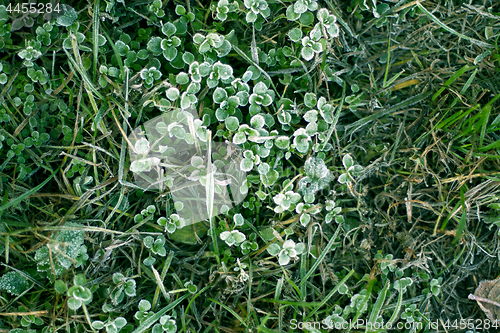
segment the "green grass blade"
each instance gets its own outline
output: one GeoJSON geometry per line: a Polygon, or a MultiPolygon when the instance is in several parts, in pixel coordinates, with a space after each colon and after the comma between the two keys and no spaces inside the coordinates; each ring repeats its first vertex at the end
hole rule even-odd
{"type": "Polygon", "coordinates": [[[406,100],[387,109],[363,118],[349,125],[345,126],[346,130],[353,128],[349,134],[351,135],[369,123],[386,115],[393,113],[399,109],[406,108],[423,100],[429,96],[432,92],[427,92],[420,94],[407,99],[406,100]]]}
{"type": "Polygon", "coordinates": [[[0,212],[2,212],[7,209],[14,206],[18,205],[21,201],[32,195],[36,193],[49,182],[60,169],[60,167],[58,167],[47,179],[40,184],[28,191],[8,202],[0,207],[0,212]]]}
{"type": "Polygon", "coordinates": [[[305,321],[307,321],[320,309],[326,304],[329,300],[338,290],[342,285],[346,283],[349,278],[353,275],[355,271],[351,270],[341,281],[337,283],[337,284],[327,295],[313,311],[306,317],[305,321]]]}
{"type": "Polygon", "coordinates": [[[93,18],[93,28],[92,32],[93,36],[93,75],[94,83],[96,82],[97,78],[97,66],[99,50],[99,25],[100,21],[99,16],[100,3],[99,0],[96,0],[94,5],[93,18]]]}
{"type": "Polygon", "coordinates": [[[443,23],[431,13],[417,1],[417,5],[428,17],[442,28],[451,33],[481,47],[490,48],[494,48],[494,46],[488,43],[483,42],[479,40],[469,37],[458,32],[447,26],[443,23]]]}
{"type": "Polygon", "coordinates": [[[390,284],[391,283],[387,282],[383,289],[380,291],[376,301],[372,309],[369,317],[367,326],[365,332],[368,333],[368,327],[374,327],[374,325],[376,321],[379,316],[383,303],[384,304],[390,284]]]}
{"type": "Polygon", "coordinates": [[[439,95],[449,86],[463,74],[468,71],[476,68],[476,66],[470,66],[466,64],[459,70],[452,75],[437,92],[433,95],[432,100],[432,101],[436,100],[439,95]]]}
{"type": "Polygon", "coordinates": [[[180,303],[189,295],[185,294],[162,309],[156,313],[152,316],[148,318],[135,329],[132,333],[140,333],[144,332],[155,323],[164,315],[169,311],[173,309],[180,303]]]}
{"type": "Polygon", "coordinates": [[[306,283],[308,279],[312,276],[314,272],[322,261],[324,260],[325,256],[329,253],[335,242],[341,229],[342,229],[342,225],[339,225],[335,233],[330,240],[317,259],[312,266],[308,272],[301,281],[299,285],[301,286],[302,285],[306,283]]]}
{"type": "Polygon", "coordinates": [[[242,324],[247,328],[248,328],[248,324],[232,309],[221,303],[213,299],[209,298],[208,300],[213,302],[219,305],[225,309],[229,312],[242,324]]]}

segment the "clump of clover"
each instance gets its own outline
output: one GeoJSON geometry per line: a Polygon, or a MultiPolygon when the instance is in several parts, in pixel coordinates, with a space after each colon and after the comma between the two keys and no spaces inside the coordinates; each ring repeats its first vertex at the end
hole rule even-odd
{"type": "MultiPolygon", "coordinates": [[[[176,333],[177,329],[175,318],[177,317],[176,313],[173,309],[172,315],[164,315],[160,317],[159,322],[154,325],[152,329],[152,333],[160,333],[164,332],[169,333],[176,333]]],[[[151,303],[147,300],[144,299],[139,302],[138,309],[134,316],[141,324],[149,318],[155,315],[155,312],[151,311],[151,303]]]]}
{"type": "Polygon", "coordinates": [[[165,13],[163,9],[163,4],[161,0],[155,0],[150,4],[148,5],[147,9],[155,15],[156,17],[161,18],[165,16],[165,13]]]}
{"type": "Polygon", "coordinates": [[[290,263],[291,260],[296,258],[305,251],[305,245],[302,243],[296,243],[292,240],[287,240],[282,244],[273,243],[268,246],[267,250],[270,255],[278,257],[278,261],[281,266],[284,266],[290,263]]]}
{"type": "Polygon", "coordinates": [[[224,36],[214,32],[205,35],[197,33],[193,36],[193,42],[197,45],[199,45],[198,52],[203,55],[209,55],[215,53],[216,57],[222,58],[228,55],[232,48],[230,43],[224,36]]]}
{"type": "Polygon", "coordinates": [[[33,62],[37,59],[42,55],[42,52],[40,52],[41,46],[41,42],[32,40],[26,42],[26,48],[20,51],[18,54],[19,57],[24,60],[24,65],[27,67],[31,67],[35,64],[33,62]]]}
{"type": "MultiPolygon", "coordinates": [[[[39,326],[44,324],[43,320],[39,317],[34,315],[23,315],[21,318],[21,323],[22,327],[29,328],[31,327],[31,325],[39,326]]],[[[27,307],[23,306],[19,306],[18,308],[18,312],[25,313],[30,312],[30,311],[27,307]]]]}
{"type": "Polygon", "coordinates": [[[92,328],[99,331],[100,330],[105,329],[107,333],[117,333],[121,331],[121,330],[125,328],[125,331],[128,332],[132,330],[133,326],[130,324],[127,325],[127,320],[123,317],[120,316],[113,319],[112,317],[108,317],[108,319],[104,322],[98,320],[92,322],[92,328]]]}
{"type": "Polygon", "coordinates": [[[244,143],[248,140],[255,142],[260,142],[259,136],[267,136],[268,132],[263,128],[265,124],[265,119],[262,115],[258,114],[252,117],[250,121],[250,126],[243,124],[239,126],[238,131],[234,134],[233,139],[233,144],[239,145],[244,143]]]}
{"type": "Polygon", "coordinates": [[[47,245],[37,250],[35,254],[35,260],[37,263],[37,268],[39,272],[45,272],[50,280],[53,281],[55,276],[56,277],[60,276],[64,271],[72,266],[76,268],[84,266],[89,257],[87,253],[87,248],[84,244],[84,231],[76,229],[81,226],[75,223],[74,223],[68,223],[64,226],[73,228],[70,230],[63,230],[59,232],[55,239],[50,241],[47,245]]]}
{"type": "Polygon", "coordinates": [[[132,297],[136,296],[136,281],[132,278],[128,278],[121,273],[117,272],[113,274],[113,285],[107,288],[106,292],[111,301],[111,304],[105,303],[103,307],[104,312],[109,312],[113,311],[112,306],[117,306],[124,300],[125,296],[132,297]]]}
{"type": "Polygon", "coordinates": [[[253,89],[253,93],[249,96],[249,100],[250,104],[249,111],[251,115],[257,115],[261,110],[261,105],[266,107],[270,105],[273,101],[275,97],[274,91],[268,88],[268,87],[265,83],[261,81],[255,85],[253,89]]]}
{"type": "Polygon", "coordinates": [[[335,201],[331,200],[326,200],[325,205],[325,209],[327,213],[325,217],[325,221],[326,223],[330,223],[334,218],[337,223],[343,223],[345,218],[341,215],[337,215],[342,211],[342,207],[337,207],[335,201]]]}
{"type": "Polygon", "coordinates": [[[310,156],[306,161],[304,165],[304,169],[305,175],[299,182],[298,187],[298,192],[304,194],[310,194],[314,195],[319,191],[324,189],[328,187],[333,178],[331,171],[328,168],[322,158],[318,157],[310,156]]]}
{"type": "Polygon", "coordinates": [[[232,4],[227,0],[219,0],[215,8],[216,9],[212,11],[216,13],[216,18],[221,21],[225,21],[228,17],[228,14],[237,11],[239,7],[237,2],[235,0],[232,4]]]}
{"type": "MultiPolygon", "coordinates": [[[[243,80],[238,78],[233,80],[230,87],[220,88],[221,87],[216,88],[213,94],[213,99],[215,103],[220,105],[215,112],[217,120],[224,123],[227,130],[233,133],[237,131],[240,125],[240,119],[242,119],[242,115],[239,107],[247,106],[249,98],[249,85],[243,80]]],[[[229,133],[224,133],[224,137],[229,138],[229,133]]]]}
{"type": "Polygon", "coordinates": [[[79,274],[74,276],[73,283],[74,285],[67,290],[67,295],[69,298],[67,302],[69,308],[75,311],[79,309],[80,307],[84,307],[91,302],[93,298],[93,294],[91,290],[84,285],[88,282],[83,274],[79,274]]]}
{"type": "Polygon", "coordinates": [[[430,282],[428,288],[423,289],[422,293],[425,294],[430,293],[435,296],[437,296],[439,295],[441,291],[441,287],[443,279],[444,278],[440,277],[437,279],[433,278],[430,282]]]}
{"type": "Polygon", "coordinates": [[[134,148],[135,152],[143,158],[135,160],[131,163],[130,170],[133,172],[145,172],[150,171],[152,167],[158,166],[161,161],[158,157],[148,157],[148,153],[149,153],[151,149],[149,141],[144,137],[136,141],[134,148]]]}
{"type": "Polygon", "coordinates": [[[220,82],[227,84],[231,83],[234,78],[233,75],[233,69],[230,65],[224,64],[218,61],[212,65],[211,71],[208,77],[206,82],[209,88],[213,88],[217,86],[220,82]]]}
{"type": "Polygon", "coordinates": [[[42,69],[35,70],[36,66],[28,68],[27,73],[28,77],[32,80],[33,83],[39,82],[41,85],[45,85],[48,82],[49,76],[45,68],[43,66],[42,69]]]}
{"type": "Polygon", "coordinates": [[[328,103],[324,97],[317,98],[315,93],[306,93],[304,97],[304,105],[311,109],[304,114],[303,118],[308,124],[306,127],[306,131],[307,135],[312,136],[316,135],[322,144],[317,143],[313,146],[313,150],[316,152],[320,150],[327,151],[332,148],[330,143],[326,142],[327,138],[326,133],[333,122],[333,114],[334,106],[328,103]]]}
{"type": "MultiPolygon", "coordinates": [[[[169,218],[163,217],[161,217],[157,220],[157,224],[164,227],[166,232],[170,234],[174,233],[177,229],[183,228],[186,224],[184,218],[180,217],[178,214],[174,213],[169,216],[169,218]]],[[[181,202],[175,202],[176,208],[178,211],[183,208],[183,203],[181,202]]]]}
{"type": "Polygon", "coordinates": [[[232,246],[234,245],[238,246],[246,240],[246,235],[241,232],[237,230],[233,230],[231,231],[223,231],[220,235],[221,240],[225,241],[228,246],[232,246]]]}
{"type": "Polygon", "coordinates": [[[354,163],[354,161],[350,155],[346,154],[343,158],[342,162],[346,172],[342,173],[338,178],[338,182],[342,184],[349,184],[355,183],[355,177],[359,175],[363,170],[363,167],[354,163]]]}
{"type": "Polygon", "coordinates": [[[260,16],[265,19],[270,16],[271,12],[267,1],[265,0],[244,0],[244,4],[247,9],[250,9],[247,13],[245,18],[247,23],[252,23],[256,22],[256,21],[260,14],[260,16]]]}
{"type": "Polygon", "coordinates": [[[383,255],[380,251],[376,254],[375,253],[374,259],[378,261],[380,264],[380,269],[383,275],[386,276],[390,273],[388,272],[394,272],[397,268],[394,263],[392,254],[388,254],[384,256],[383,255]]]}
{"type": "Polygon", "coordinates": [[[167,22],[161,29],[162,33],[167,37],[164,38],[154,37],[149,41],[147,45],[147,49],[152,52],[156,56],[162,54],[166,60],[170,62],[174,60],[177,56],[178,52],[177,48],[181,45],[181,41],[179,37],[175,36],[177,29],[175,25],[169,22],[167,22]]]}
{"type": "Polygon", "coordinates": [[[406,305],[404,310],[401,314],[401,319],[405,320],[408,323],[413,323],[417,321],[422,321],[424,317],[422,315],[415,304],[406,305]]]}
{"type": "MultiPolygon", "coordinates": [[[[274,196],[273,200],[277,206],[273,209],[277,213],[281,213],[285,211],[291,211],[295,209],[296,205],[300,200],[301,199],[301,195],[291,190],[288,191],[284,193],[281,192],[274,196]]],[[[284,189],[288,186],[285,184],[284,189]]],[[[289,182],[288,178],[287,181],[289,182]]]]}
{"type": "Polygon", "coordinates": [[[259,246],[257,242],[256,241],[257,236],[256,233],[251,233],[248,238],[248,240],[243,241],[240,246],[242,254],[246,255],[250,253],[252,251],[257,251],[259,248],[259,246]]]}
{"type": "Polygon", "coordinates": [[[325,318],[323,322],[327,327],[328,329],[332,329],[336,327],[342,327],[343,324],[347,322],[342,315],[343,310],[339,305],[335,305],[334,310],[330,315],[325,318]]]}
{"type": "Polygon", "coordinates": [[[144,80],[144,86],[149,89],[153,86],[154,82],[159,80],[160,79],[162,74],[161,73],[155,66],[145,69],[140,73],[141,78],[144,80]]]}
{"type": "Polygon", "coordinates": [[[163,235],[159,235],[155,240],[152,236],[146,236],[143,240],[144,245],[149,251],[149,257],[145,258],[143,262],[145,266],[150,266],[154,264],[157,260],[151,254],[155,254],[163,257],[166,256],[166,250],[164,246],[166,240],[164,236],[163,235]]]}
{"type": "Polygon", "coordinates": [[[306,193],[303,197],[303,202],[298,203],[295,208],[296,213],[301,215],[300,216],[299,220],[302,226],[306,227],[311,220],[311,215],[317,215],[321,210],[320,208],[314,205],[315,195],[311,193],[306,193]]]}
{"type": "Polygon", "coordinates": [[[315,25],[314,29],[321,30],[326,39],[328,37],[334,38],[338,37],[339,33],[339,28],[336,23],[337,19],[336,16],[331,14],[327,9],[321,8],[317,13],[317,18],[319,22],[315,25]],[[325,35],[330,35],[326,37],[325,35]]]}
{"type": "Polygon", "coordinates": [[[286,14],[288,20],[293,21],[297,20],[297,19],[301,18],[301,20],[305,19],[310,20],[309,16],[313,15],[307,15],[308,11],[312,12],[318,10],[318,5],[316,0],[298,0],[291,5],[287,7],[286,14]]]}
{"type": "Polygon", "coordinates": [[[194,31],[201,30],[197,28],[200,26],[198,22],[195,21],[196,15],[192,12],[190,12],[186,11],[185,7],[181,5],[177,5],[175,9],[176,14],[180,16],[178,19],[173,22],[177,29],[177,34],[182,35],[186,34],[187,30],[187,26],[189,22],[193,22],[192,24],[194,31]]]}

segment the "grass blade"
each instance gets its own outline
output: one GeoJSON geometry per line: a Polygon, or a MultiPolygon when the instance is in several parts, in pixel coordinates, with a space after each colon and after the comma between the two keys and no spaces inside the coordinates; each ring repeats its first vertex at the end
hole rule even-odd
{"type": "Polygon", "coordinates": [[[447,31],[455,35],[481,47],[491,48],[495,47],[493,45],[481,41],[467,36],[460,33],[447,26],[443,23],[437,18],[418,2],[417,1],[417,6],[433,21],[441,27],[447,31]]]}
{"type": "Polygon", "coordinates": [[[445,89],[445,88],[449,86],[457,79],[463,74],[468,71],[476,68],[476,66],[470,66],[466,64],[466,65],[452,75],[437,92],[433,95],[432,100],[433,102],[445,89]]]}
{"type": "Polygon", "coordinates": [[[144,332],[151,326],[155,323],[164,315],[169,311],[174,308],[186,298],[187,298],[188,294],[185,294],[173,302],[166,306],[155,314],[147,319],[137,327],[138,328],[131,333],[140,333],[144,332]]]}
{"type": "Polygon", "coordinates": [[[312,312],[308,315],[304,321],[308,321],[308,319],[312,317],[319,309],[321,309],[338,290],[342,285],[346,283],[349,278],[353,275],[355,271],[351,270],[341,281],[337,283],[337,284],[328,294],[312,312]]]}
{"type": "Polygon", "coordinates": [[[342,225],[339,225],[335,233],[330,240],[310,269],[308,272],[300,282],[300,286],[301,286],[306,283],[308,279],[312,276],[314,272],[325,257],[327,253],[329,253],[335,242],[341,229],[342,229],[342,225]]]}
{"type": "Polygon", "coordinates": [[[59,166],[47,179],[40,184],[28,191],[8,202],[0,207],[0,212],[1,212],[11,207],[15,206],[28,197],[36,193],[50,181],[59,170],[60,168],[59,166]]]}
{"type": "Polygon", "coordinates": [[[225,309],[229,312],[242,324],[247,328],[249,328],[248,327],[247,323],[243,320],[243,318],[238,315],[234,310],[219,302],[213,299],[209,298],[208,300],[213,302],[219,305],[225,309]]]}
{"type": "Polygon", "coordinates": [[[93,73],[94,83],[96,82],[97,78],[97,66],[99,50],[99,22],[100,24],[99,16],[99,12],[100,4],[99,0],[96,0],[94,5],[93,18],[93,32],[92,30],[93,38],[93,73]]]}
{"type": "MultiPolygon", "coordinates": [[[[410,106],[423,100],[429,96],[432,92],[426,92],[412,97],[383,111],[376,113],[361,119],[349,125],[345,126],[346,130],[351,128],[355,128],[348,133],[351,135],[353,134],[364,126],[365,126],[369,123],[386,115],[393,113],[398,110],[410,106]]],[[[348,135],[346,132],[346,136],[348,135]]]]}
{"type": "Polygon", "coordinates": [[[369,318],[365,332],[368,333],[368,327],[374,327],[374,325],[376,321],[379,316],[383,303],[384,304],[390,284],[391,283],[387,282],[383,289],[379,292],[379,294],[370,314],[369,318]]]}

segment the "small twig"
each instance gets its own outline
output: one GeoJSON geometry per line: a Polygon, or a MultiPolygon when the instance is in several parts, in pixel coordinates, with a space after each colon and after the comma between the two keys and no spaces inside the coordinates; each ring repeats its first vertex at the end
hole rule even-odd
{"type": "Polygon", "coordinates": [[[473,294],[469,294],[468,297],[468,299],[473,300],[475,300],[479,302],[483,302],[488,303],[494,305],[498,307],[500,307],[500,303],[490,300],[486,298],[480,297],[473,294]]]}

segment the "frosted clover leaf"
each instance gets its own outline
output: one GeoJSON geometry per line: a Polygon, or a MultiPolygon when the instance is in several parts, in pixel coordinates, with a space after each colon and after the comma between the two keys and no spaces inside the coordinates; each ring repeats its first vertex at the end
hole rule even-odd
{"type": "Polygon", "coordinates": [[[307,10],[312,11],[313,11],[317,10],[318,6],[316,0],[299,0],[294,3],[293,7],[293,11],[297,14],[301,14],[306,12],[307,10]]]}
{"type": "Polygon", "coordinates": [[[331,172],[325,164],[322,158],[312,156],[305,161],[304,169],[306,176],[301,179],[299,183],[299,187],[298,191],[304,194],[313,194],[328,187],[333,178],[331,172]]]}
{"type": "Polygon", "coordinates": [[[286,240],[281,247],[279,244],[274,243],[268,246],[267,251],[273,256],[278,256],[279,264],[283,266],[289,264],[290,260],[296,258],[305,251],[305,245],[302,243],[296,243],[292,240],[286,240]]]}
{"type": "Polygon", "coordinates": [[[113,320],[110,316],[106,322],[98,321],[93,321],[92,323],[92,327],[97,330],[100,330],[105,329],[107,333],[116,333],[121,331],[127,324],[127,320],[123,317],[118,317],[113,320]]]}
{"type": "Polygon", "coordinates": [[[311,141],[311,138],[304,128],[298,128],[294,133],[293,148],[294,148],[299,152],[303,154],[307,153],[310,149],[309,145],[311,141]]]}
{"type": "Polygon", "coordinates": [[[246,22],[249,23],[254,23],[257,19],[260,14],[263,18],[267,18],[271,13],[271,11],[266,0],[244,0],[244,4],[246,8],[247,8],[251,10],[246,14],[246,22]]]}
{"type": "Polygon", "coordinates": [[[232,230],[234,231],[225,231],[220,234],[220,236],[221,240],[225,241],[228,246],[236,245],[239,246],[246,238],[245,234],[242,233],[236,230],[232,230]]]}
{"type": "Polygon", "coordinates": [[[355,181],[355,177],[359,175],[363,170],[363,167],[354,163],[354,161],[350,155],[346,154],[343,158],[342,162],[346,172],[341,174],[338,179],[338,183],[344,184],[351,183],[355,181]]]}
{"type": "Polygon", "coordinates": [[[161,72],[154,67],[151,67],[151,68],[143,70],[140,75],[142,79],[143,79],[145,84],[144,84],[146,88],[151,88],[156,80],[159,80],[161,77],[161,72]]]}
{"type": "MultiPolygon", "coordinates": [[[[76,268],[85,265],[87,258],[88,260],[87,248],[84,244],[84,231],[71,229],[73,230],[62,230],[58,235],[55,240],[52,240],[45,246],[36,251],[35,256],[35,261],[37,261],[37,265],[38,271],[46,272],[49,279],[54,279],[54,273],[56,277],[62,274],[67,269],[73,266],[76,268]],[[51,254],[49,254],[49,246],[51,254]]],[[[80,225],[69,223],[65,225],[68,227],[78,228],[80,225]]]]}
{"type": "Polygon", "coordinates": [[[0,290],[5,290],[13,295],[19,295],[25,291],[29,286],[28,279],[23,275],[16,271],[10,271],[0,277],[0,290]]]}
{"type": "Polygon", "coordinates": [[[108,290],[109,296],[111,300],[113,305],[116,306],[123,301],[125,295],[129,297],[132,297],[136,295],[136,283],[134,279],[126,277],[122,274],[117,272],[113,274],[113,281],[115,285],[114,287],[109,287],[108,290]]]}
{"type": "Polygon", "coordinates": [[[171,214],[169,218],[168,219],[164,217],[160,217],[157,221],[158,224],[165,227],[165,231],[171,234],[175,232],[178,228],[183,228],[186,224],[184,218],[182,218],[177,214],[171,214]]]}
{"type": "MultiPolygon", "coordinates": [[[[210,74],[211,72],[212,67],[208,62],[204,62],[200,64],[198,61],[193,61],[189,66],[189,71],[188,71],[191,76],[191,81],[194,82],[200,83],[203,77],[204,77],[210,74]]],[[[231,74],[232,72],[232,67],[231,69],[231,74]]]]}
{"type": "Polygon", "coordinates": [[[337,223],[341,223],[345,220],[344,219],[342,215],[337,215],[342,211],[342,207],[336,207],[335,201],[331,200],[327,200],[325,209],[328,212],[325,217],[325,221],[326,223],[330,223],[334,218],[337,223]]]}
{"type": "Polygon", "coordinates": [[[259,82],[254,86],[253,91],[249,98],[250,105],[249,110],[251,115],[254,115],[260,112],[262,106],[269,106],[273,102],[275,95],[274,91],[268,88],[265,83],[259,82]]]}
{"type": "Polygon", "coordinates": [[[213,66],[209,76],[207,80],[207,85],[211,88],[215,88],[218,84],[220,80],[224,83],[229,83],[232,81],[233,77],[233,68],[229,65],[223,64],[219,61],[217,61],[213,66]]]}
{"type": "Polygon", "coordinates": [[[336,23],[337,19],[334,15],[330,14],[327,9],[323,8],[318,11],[317,16],[318,19],[320,23],[324,28],[328,34],[329,35],[334,38],[338,37],[339,33],[339,29],[336,23]]]}
{"type": "Polygon", "coordinates": [[[193,36],[193,42],[199,46],[198,52],[202,54],[216,50],[217,56],[221,58],[226,56],[231,50],[231,44],[225,38],[225,37],[217,33],[210,33],[205,36],[199,33],[198,33],[193,36]]]}
{"type": "Polygon", "coordinates": [[[314,56],[314,55],[322,52],[323,50],[323,44],[315,40],[308,36],[306,36],[302,38],[302,43],[303,49],[302,47],[301,53],[302,57],[307,61],[311,60],[314,56]]]}
{"type": "MultiPolygon", "coordinates": [[[[149,5],[148,6],[148,10],[154,13],[158,18],[162,18],[165,14],[164,10],[162,9],[163,5],[161,0],[155,0],[149,5]]],[[[118,2],[120,2],[119,0],[118,2]]]]}
{"type": "Polygon", "coordinates": [[[41,43],[37,41],[30,41],[27,46],[26,49],[24,49],[18,53],[18,56],[22,59],[26,61],[25,65],[28,67],[32,67],[33,65],[33,61],[39,58],[39,57],[43,54],[39,51],[41,47],[41,43]]]}
{"type": "Polygon", "coordinates": [[[93,297],[91,290],[87,287],[85,285],[87,281],[83,274],[78,274],[73,278],[74,285],[70,288],[69,288],[67,292],[67,296],[69,296],[67,303],[70,308],[75,311],[79,309],[84,304],[88,304],[92,301],[93,297]]]}
{"type": "Polygon", "coordinates": [[[3,65],[0,61],[0,84],[5,85],[3,84],[7,83],[8,79],[7,75],[5,73],[1,73],[3,70],[3,65]]]}
{"type": "Polygon", "coordinates": [[[169,22],[167,22],[162,28],[162,32],[167,38],[154,37],[149,41],[147,45],[147,49],[155,55],[163,54],[164,58],[169,62],[173,61],[176,57],[178,52],[177,47],[179,47],[181,43],[180,38],[174,35],[177,31],[177,29],[175,25],[169,22]]]}
{"type": "Polygon", "coordinates": [[[160,318],[160,322],[154,325],[152,331],[152,333],[175,333],[177,332],[177,328],[175,320],[169,315],[165,315],[160,318]]]}
{"type": "Polygon", "coordinates": [[[285,193],[280,193],[275,196],[274,196],[273,200],[277,206],[277,207],[273,208],[276,213],[281,213],[287,210],[292,210],[295,208],[295,204],[300,201],[301,197],[300,194],[296,193],[292,191],[288,191],[285,193]]]}
{"type": "Polygon", "coordinates": [[[232,2],[234,3],[229,3],[229,1],[227,0],[219,0],[218,4],[217,2],[216,15],[217,19],[221,21],[225,21],[227,18],[229,13],[236,11],[238,9],[238,5],[236,1],[232,2]]]}

